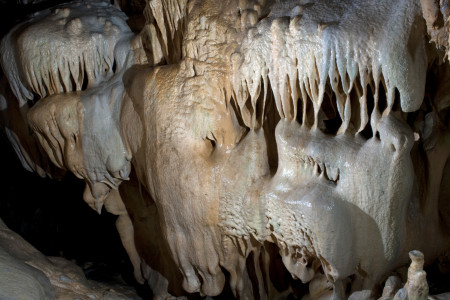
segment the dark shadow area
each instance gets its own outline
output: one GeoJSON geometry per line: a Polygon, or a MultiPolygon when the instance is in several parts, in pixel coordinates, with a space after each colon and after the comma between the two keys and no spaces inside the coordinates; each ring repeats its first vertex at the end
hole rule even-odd
{"type": "MultiPolygon", "coordinates": [[[[18,0],[4,0],[0,2],[0,24],[3,26],[0,26],[0,37],[2,37],[13,27],[20,22],[24,20],[26,16],[32,13],[46,9],[47,9],[62,3],[71,2],[66,0],[48,0],[39,2],[34,0],[35,3],[31,3],[27,5],[23,4],[18,4],[18,0]]],[[[33,2],[32,0],[27,2],[33,2]]]]}
{"type": "Polygon", "coordinates": [[[105,283],[126,285],[133,286],[144,299],[151,299],[151,294],[147,286],[141,286],[134,279],[132,266],[122,244],[115,226],[116,217],[104,210],[100,216],[83,201],[84,181],[76,178],[71,174],[66,175],[62,181],[39,177],[37,174],[28,172],[23,168],[5,137],[0,135],[0,163],[2,172],[0,172],[0,217],[9,228],[23,237],[46,256],[59,256],[75,262],[83,269],[87,278],[105,283]]]}
{"type": "Polygon", "coordinates": [[[436,295],[450,292],[450,262],[438,261],[437,261],[424,269],[427,274],[427,280],[429,287],[429,295],[436,295]]]}

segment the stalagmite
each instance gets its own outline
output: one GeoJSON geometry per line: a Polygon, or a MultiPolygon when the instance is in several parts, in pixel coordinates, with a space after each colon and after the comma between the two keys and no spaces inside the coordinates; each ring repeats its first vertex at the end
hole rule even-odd
{"type": "Polygon", "coordinates": [[[393,299],[404,299],[417,300],[428,299],[428,284],[426,280],[426,274],[423,270],[424,258],[423,254],[419,251],[414,250],[409,253],[409,255],[412,261],[410,266],[408,269],[408,280],[403,288],[398,291],[393,299]]]}

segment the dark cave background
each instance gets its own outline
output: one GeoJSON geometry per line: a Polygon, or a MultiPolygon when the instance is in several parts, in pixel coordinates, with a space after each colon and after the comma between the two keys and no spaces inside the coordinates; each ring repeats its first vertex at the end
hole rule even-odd
{"type": "Polygon", "coordinates": [[[1,137],[1,165],[0,182],[2,191],[0,203],[0,216],[8,227],[23,237],[40,251],[49,256],[61,256],[74,261],[81,265],[88,263],[93,260],[101,261],[106,263],[127,254],[122,251],[112,251],[115,245],[120,243],[120,239],[115,229],[115,216],[103,212],[100,216],[86,205],[82,199],[84,182],[69,174],[61,181],[41,177],[24,169],[4,135],[1,137]]]}
{"type": "Polygon", "coordinates": [[[57,256],[65,258],[74,262],[82,268],[87,278],[105,283],[126,285],[134,287],[140,296],[146,299],[151,299],[151,293],[147,285],[139,285],[133,277],[133,269],[115,226],[115,222],[117,217],[103,210],[101,215],[90,208],[83,200],[84,182],[69,173],[60,181],[48,178],[41,178],[38,174],[25,171],[5,136],[0,134],[0,164],[1,168],[0,177],[0,217],[10,229],[16,232],[46,256],[57,256]]]}

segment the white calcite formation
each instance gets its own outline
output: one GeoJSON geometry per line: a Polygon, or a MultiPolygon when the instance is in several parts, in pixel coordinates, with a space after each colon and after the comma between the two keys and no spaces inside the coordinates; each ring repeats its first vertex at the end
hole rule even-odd
{"type": "Polygon", "coordinates": [[[131,291],[123,287],[109,285],[87,280],[80,267],[69,261],[59,257],[46,257],[17,234],[12,231],[0,220],[0,299],[108,299],[113,300],[136,299],[142,299],[131,291]]]}
{"type": "Polygon", "coordinates": [[[72,4],[66,5],[49,10],[35,13],[27,22],[20,24],[13,28],[3,40],[1,46],[2,55],[1,59],[3,67],[8,70],[5,74],[21,106],[29,100],[34,100],[36,94],[41,98],[51,95],[56,94],[82,90],[84,84],[85,88],[97,86],[101,82],[111,77],[117,69],[123,67],[127,53],[123,49],[115,54],[116,45],[130,33],[124,13],[101,1],[84,2],[75,0],[72,4]]]}
{"type": "Polygon", "coordinates": [[[148,0],[143,13],[147,23],[137,36],[127,27],[126,16],[116,7],[100,1],[77,1],[34,15],[30,20],[16,26],[1,42],[1,62],[8,84],[1,89],[0,106],[4,110],[2,125],[28,169],[55,177],[55,170],[36,160],[45,154],[52,163],[86,181],[85,201],[99,213],[103,207],[118,216],[117,228],[134,267],[136,280],[149,283],[157,300],[194,293],[210,296],[220,295],[227,284],[237,299],[282,299],[291,294],[308,299],[427,299],[428,291],[423,264],[432,262],[450,249],[450,169],[447,163],[450,152],[448,62],[448,29],[446,1],[408,0],[303,1],[237,0],[213,1],[191,0],[148,0]],[[408,265],[410,256],[412,263],[404,281],[392,274],[408,265]],[[27,128],[33,132],[23,147],[27,128]]]}
{"type": "MultiPolygon", "coordinates": [[[[126,15],[116,8],[102,1],[78,1],[36,14],[28,23],[16,25],[2,42],[2,67],[11,71],[7,76],[9,82],[16,82],[16,85],[10,84],[12,92],[3,96],[7,98],[7,106],[18,109],[24,117],[21,135],[27,137],[28,127],[34,131],[34,135],[24,141],[31,143],[30,139],[39,141],[39,153],[34,148],[30,155],[39,156],[40,152],[45,152],[53,164],[60,168],[70,171],[87,182],[83,199],[94,209],[100,213],[104,203],[109,211],[120,216],[117,222],[119,232],[136,270],[136,278],[143,283],[140,273],[140,261],[134,245],[132,225],[117,189],[121,181],[128,178],[131,166],[120,136],[119,117],[124,88],[122,81],[123,73],[133,64],[140,61],[138,48],[139,42],[126,24],[126,15]],[[27,102],[39,100],[30,113],[27,102]],[[14,59],[18,54],[22,55],[23,59],[14,59]],[[43,56],[40,53],[52,53],[43,56]],[[27,64],[18,64],[26,60],[27,64]]],[[[30,154],[22,147],[20,137],[8,135],[20,156],[28,158],[30,154]]],[[[22,164],[33,170],[41,171],[40,165],[33,162],[28,163],[29,159],[22,159],[22,164]]],[[[5,131],[11,132],[7,113],[5,131]]]]}

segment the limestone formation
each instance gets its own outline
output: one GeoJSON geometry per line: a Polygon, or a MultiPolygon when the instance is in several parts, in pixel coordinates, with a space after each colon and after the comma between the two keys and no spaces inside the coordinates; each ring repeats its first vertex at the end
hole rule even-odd
{"type": "Polygon", "coordinates": [[[47,257],[34,248],[18,235],[7,228],[5,224],[0,219],[0,299],[80,299],[101,299],[122,300],[141,299],[132,291],[123,287],[101,284],[86,279],[80,267],[71,262],[59,257],[47,257]]]}
{"type": "MultiPolygon", "coordinates": [[[[37,13],[11,30],[1,41],[1,62],[5,76],[0,97],[3,128],[26,168],[52,177],[58,174],[48,161],[86,181],[84,200],[98,213],[103,208],[120,216],[116,225],[132,262],[136,279],[149,284],[158,300],[195,293],[205,296],[221,295],[227,285],[237,299],[284,299],[290,294],[308,299],[425,299],[429,296],[422,265],[433,262],[450,248],[450,164],[449,98],[448,15],[446,1],[420,0],[210,0],[147,0],[142,13],[146,21],[140,32],[128,28],[126,15],[119,10],[127,3],[79,0],[37,13]],[[412,261],[405,284],[392,273],[409,264],[409,254],[412,261]]],[[[134,12],[143,4],[129,3],[134,12]]]]}

